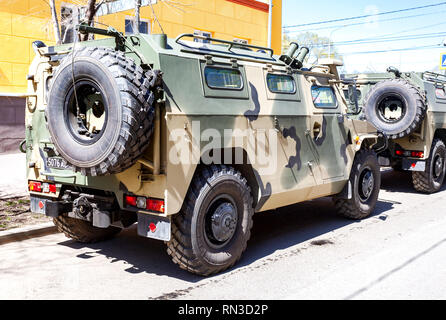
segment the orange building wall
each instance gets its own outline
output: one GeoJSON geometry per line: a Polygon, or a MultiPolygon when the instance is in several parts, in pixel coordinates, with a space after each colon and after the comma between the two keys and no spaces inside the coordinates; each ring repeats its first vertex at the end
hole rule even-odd
{"type": "MultiPolygon", "coordinates": [[[[248,40],[250,44],[266,46],[268,34],[268,12],[226,0],[177,0],[186,6],[180,6],[183,11],[174,8],[158,0],[153,7],[158,18],[165,32],[169,37],[173,38],[182,33],[192,33],[195,29],[211,32],[214,37],[229,40],[236,38],[248,40]]],[[[21,93],[26,92],[26,78],[28,67],[34,56],[31,43],[36,40],[41,40],[48,45],[55,45],[50,9],[46,1],[42,0],[0,0],[0,93],[21,93]]],[[[281,50],[282,14],[282,0],[273,0],[273,13],[272,46],[276,54],[280,54],[281,50]]],[[[133,10],[97,18],[99,22],[110,25],[123,32],[125,16],[134,16],[133,10]]],[[[160,28],[154,20],[150,7],[142,7],[141,12],[141,18],[150,20],[152,33],[160,33],[160,28]]],[[[82,0],[56,0],[57,12],[60,19],[60,2],[71,3],[78,3],[82,0]]]]}

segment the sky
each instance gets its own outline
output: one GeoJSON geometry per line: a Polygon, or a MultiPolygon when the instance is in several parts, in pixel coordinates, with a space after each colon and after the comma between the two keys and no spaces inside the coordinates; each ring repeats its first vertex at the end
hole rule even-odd
{"type": "Polygon", "coordinates": [[[283,29],[290,32],[289,36],[305,31],[316,32],[319,36],[328,37],[334,42],[344,42],[361,39],[367,39],[360,44],[336,45],[338,52],[343,56],[346,73],[369,72],[384,72],[390,66],[396,67],[403,71],[438,71],[441,53],[446,53],[446,47],[442,45],[446,39],[446,1],[436,0],[378,0],[374,1],[330,0],[307,1],[295,0],[283,0],[283,26],[291,26],[386,12],[441,3],[445,3],[439,6],[397,13],[339,22],[296,27],[283,29]],[[362,52],[397,50],[425,46],[436,46],[435,48],[362,54],[357,53],[362,52]],[[404,41],[394,38],[406,36],[404,41]],[[386,42],[372,42],[370,41],[383,41],[385,37],[386,42]],[[417,34],[419,39],[413,39],[417,34]]]}

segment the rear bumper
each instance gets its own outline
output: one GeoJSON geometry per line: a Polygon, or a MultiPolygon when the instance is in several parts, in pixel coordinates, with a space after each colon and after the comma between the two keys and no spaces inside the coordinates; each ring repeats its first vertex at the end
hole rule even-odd
{"type": "Polygon", "coordinates": [[[31,195],[30,200],[30,208],[31,212],[36,213],[44,214],[49,217],[57,217],[65,213],[72,212],[73,206],[71,202],[56,201],[46,198],[38,197],[31,195]]]}
{"type": "MultiPolygon", "coordinates": [[[[93,226],[101,228],[106,228],[110,226],[125,227],[116,223],[119,222],[117,215],[105,210],[94,209],[90,214],[83,216],[77,214],[73,207],[73,202],[67,201],[57,201],[46,198],[31,195],[30,200],[30,204],[31,212],[35,213],[44,214],[49,217],[57,218],[58,216],[66,214],[72,218],[84,220],[91,222],[93,226]]],[[[138,235],[149,238],[165,241],[170,241],[171,237],[171,221],[170,217],[164,217],[141,213],[137,213],[138,231],[138,235]]]]}

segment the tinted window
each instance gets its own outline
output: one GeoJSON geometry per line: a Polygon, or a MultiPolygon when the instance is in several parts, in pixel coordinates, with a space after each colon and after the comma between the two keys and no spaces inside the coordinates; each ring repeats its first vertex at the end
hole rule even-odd
{"type": "Polygon", "coordinates": [[[204,72],[207,85],[211,88],[222,89],[228,89],[239,90],[243,88],[242,76],[239,70],[233,69],[227,69],[211,67],[206,67],[204,72]]]}
{"type": "Polygon", "coordinates": [[[293,77],[286,75],[268,74],[267,77],[267,82],[269,90],[274,93],[290,94],[294,94],[296,91],[296,86],[293,77]]]}
{"type": "Polygon", "coordinates": [[[332,88],[330,87],[323,87],[313,86],[311,90],[312,90],[312,96],[314,104],[317,108],[337,108],[337,102],[336,97],[332,88]]]}

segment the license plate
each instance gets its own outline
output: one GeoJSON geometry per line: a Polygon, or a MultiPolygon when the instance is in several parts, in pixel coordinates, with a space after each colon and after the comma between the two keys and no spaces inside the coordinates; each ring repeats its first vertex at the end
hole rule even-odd
{"type": "Polygon", "coordinates": [[[67,163],[64,159],[56,157],[48,157],[46,163],[47,163],[47,167],[55,169],[72,170],[73,168],[72,166],[67,163]]]}

